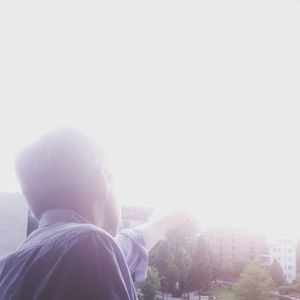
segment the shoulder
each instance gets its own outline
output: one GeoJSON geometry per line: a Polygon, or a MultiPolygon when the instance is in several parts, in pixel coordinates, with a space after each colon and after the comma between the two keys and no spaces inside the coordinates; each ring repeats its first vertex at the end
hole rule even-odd
{"type": "Polygon", "coordinates": [[[119,247],[111,236],[106,232],[97,226],[87,223],[82,224],[76,223],[62,223],[60,224],[56,224],[52,226],[41,228],[32,233],[20,246],[18,250],[23,250],[27,251],[34,248],[40,248],[44,252],[49,252],[48,250],[52,249],[50,252],[55,252],[55,249],[64,253],[72,251],[72,249],[81,248],[81,252],[86,252],[91,249],[97,249],[102,252],[119,252],[119,247]]]}
{"type": "Polygon", "coordinates": [[[103,250],[108,249],[119,252],[119,248],[113,237],[106,232],[102,229],[94,225],[90,224],[77,224],[72,226],[68,231],[67,229],[65,233],[68,237],[68,240],[74,241],[74,245],[80,245],[84,246],[85,245],[90,247],[93,246],[97,248],[101,248],[103,250]]]}
{"type": "Polygon", "coordinates": [[[65,265],[69,267],[71,264],[78,271],[89,273],[97,269],[107,269],[122,268],[126,264],[122,253],[119,247],[113,238],[103,230],[90,224],[74,224],[68,228],[65,227],[55,239],[53,244],[51,241],[51,248],[50,252],[55,253],[60,253],[60,256],[65,265]]]}

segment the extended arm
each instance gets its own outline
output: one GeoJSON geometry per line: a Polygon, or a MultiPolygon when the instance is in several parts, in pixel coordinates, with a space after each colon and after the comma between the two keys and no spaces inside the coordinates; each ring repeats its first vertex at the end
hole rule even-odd
{"type": "Polygon", "coordinates": [[[115,240],[121,249],[130,271],[130,272],[134,277],[136,281],[141,282],[145,280],[147,271],[148,261],[148,253],[168,230],[172,229],[179,225],[187,219],[191,218],[191,214],[183,211],[179,211],[167,214],[166,214],[134,228],[128,229],[121,232],[116,236],[115,240]]]}
{"type": "Polygon", "coordinates": [[[178,226],[185,221],[191,218],[191,213],[184,211],[174,211],[176,212],[169,213],[148,222],[138,226],[135,229],[141,232],[144,238],[146,248],[149,252],[163,236],[167,231],[174,228],[178,226]]]}

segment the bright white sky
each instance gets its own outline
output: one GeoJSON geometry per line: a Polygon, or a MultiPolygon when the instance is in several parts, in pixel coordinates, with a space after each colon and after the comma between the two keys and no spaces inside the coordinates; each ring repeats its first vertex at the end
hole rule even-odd
{"type": "Polygon", "coordinates": [[[151,206],[161,209],[181,207],[191,208],[201,220],[213,223],[248,225],[275,232],[300,233],[300,221],[298,209],[300,202],[300,0],[210,1],[160,1],[92,2],[60,1],[25,3],[0,2],[0,95],[1,107],[0,130],[1,145],[0,154],[0,191],[14,191],[18,189],[13,170],[14,155],[22,146],[46,131],[58,126],[69,125],[82,128],[104,144],[111,159],[119,196],[124,203],[151,206]]]}

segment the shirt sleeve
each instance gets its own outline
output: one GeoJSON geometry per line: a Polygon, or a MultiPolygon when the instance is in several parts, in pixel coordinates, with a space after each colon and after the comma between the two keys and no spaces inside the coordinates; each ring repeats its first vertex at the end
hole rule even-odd
{"type": "Polygon", "coordinates": [[[147,272],[148,262],[148,253],[145,247],[145,243],[144,238],[142,233],[136,229],[127,229],[122,231],[117,235],[115,239],[120,248],[122,252],[131,274],[134,280],[138,282],[142,282],[145,281],[147,272]]]}

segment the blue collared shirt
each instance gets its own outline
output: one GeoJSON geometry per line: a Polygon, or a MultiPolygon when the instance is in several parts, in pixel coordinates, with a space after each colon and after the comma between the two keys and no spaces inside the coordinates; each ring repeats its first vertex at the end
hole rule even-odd
{"type": "Polygon", "coordinates": [[[148,252],[146,249],[145,244],[144,237],[142,233],[135,229],[127,229],[122,231],[116,236],[115,240],[119,246],[122,252],[129,269],[134,281],[139,282],[144,282],[146,278],[147,273],[148,261],[148,252]]]}
{"type": "Polygon", "coordinates": [[[30,235],[19,247],[16,251],[0,260],[0,300],[7,300],[84,300],[104,299],[109,300],[113,299],[120,300],[137,300],[129,269],[124,257],[129,257],[128,261],[131,272],[139,276],[145,258],[144,253],[139,250],[136,252],[141,253],[140,259],[134,258],[134,251],[144,248],[139,232],[129,231],[121,234],[115,240],[104,231],[91,224],[74,212],[66,210],[53,210],[45,213],[40,220],[39,228],[30,235]],[[121,250],[118,244],[123,245],[121,250]]]}

